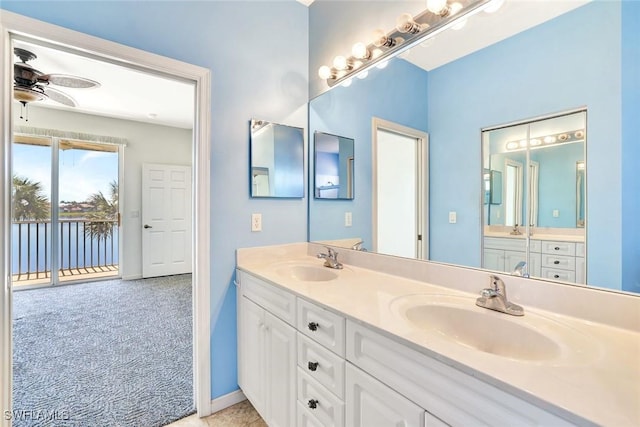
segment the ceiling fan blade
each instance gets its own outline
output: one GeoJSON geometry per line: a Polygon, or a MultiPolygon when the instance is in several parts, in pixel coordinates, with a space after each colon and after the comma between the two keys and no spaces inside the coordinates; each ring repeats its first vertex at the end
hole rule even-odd
{"type": "Polygon", "coordinates": [[[38,80],[42,82],[47,82],[55,85],[72,88],[90,88],[99,87],[101,83],[85,78],[76,76],[60,74],[46,74],[39,77],[38,80]]]}
{"type": "Polygon", "coordinates": [[[67,106],[73,107],[77,107],[77,102],[70,96],[56,89],[49,87],[44,88],[44,93],[52,100],[67,106]]]}

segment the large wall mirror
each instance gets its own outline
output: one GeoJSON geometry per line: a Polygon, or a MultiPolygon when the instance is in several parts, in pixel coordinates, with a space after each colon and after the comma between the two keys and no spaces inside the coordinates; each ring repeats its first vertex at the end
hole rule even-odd
{"type": "MultiPolygon", "coordinates": [[[[351,86],[318,89],[321,82],[310,85],[317,96],[309,103],[309,130],[354,137],[358,159],[353,172],[357,186],[354,199],[343,204],[322,204],[310,199],[309,240],[347,242],[362,240],[370,251],[374,221],[372,209],[373,121],[379,118],[429,134],[427,244],[428,260],[472,267],[513,272],[517,257],[505,261],[505,248],[498,260],[485,244],[486,238],[509,238],[517,223],[523,240],[534,246],[535,259],[528,259],[526,244],[524,253],[530,275],[564,283],[578,283],[621,291],[640,292],[640,236],[635,225],[640,214],[640,207],[634,200],[637,179],[633,159],[640,159],[640,150],[630,130],[632,121],[631,104],[623,94],[632,88],[633,70],[639,59],[632,55],[634,27],[624,19],[625,2],[551,2],[542,10],[533,2],[508,1],[493,15],[472,17],[460,31],[449,31],[389,61],[385,68],[370,70],[366,79],[353,79],[351,86]],[[503,141],[516,143],[573,132],[570,142],[546,148],[496,152],[482,140],[508,132],[521,132],[503,141]],[[480,33],[501,35],[472,52],[452,57],[480,33]],[[511,34],[506,29],[519,20],[530,22],[511,34]],[[565,258],[544,258],[556,246],[565,258]],[[549,126],[575,119],[582,122],[553,129],[549,126]],[[352,213],[352,223],[345,225],[345,213],[352,213]]],[[[356,35],[371,33],[370,23],[394,23],[399,7],[415,14],[416,2],[383,2],[374,6],[358,1],[335,2],[318,0],[310,8],[310,39],[312,67],[348,50],[356,35]],[[387,20],[382,19],[385,6],[390,10],[387,20]],[[348,20],[353,26],[337,25],[348,20]]]]}
{"type": "Polygon", "coordinates": [[[304,175],[304,129],[275,123],[263,120],[251,119],[250,124],[250,193],[252,197],[293,198],[300,198],[304,197],[305,180],[304,175]]]}

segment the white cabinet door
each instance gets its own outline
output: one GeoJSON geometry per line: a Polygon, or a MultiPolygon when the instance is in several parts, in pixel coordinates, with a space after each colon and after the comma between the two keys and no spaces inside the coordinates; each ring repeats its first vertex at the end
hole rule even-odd
{"type": "Polygon", "coordinates": [[[266,417],[265,368],[266,360],[264,356],[265,338],[264,310],[244,296],[239,296],[241,318],[239,320],[239,384],[246,396],[262,417],[266,417]]]}
{"type": "Polygon", "coordinates": [[[270,427],[295,427],[296,377],[296,330],[266,311],[265,313],[266,346],[264,353],[266,360],[266,379],[267,401],[267,416],[266,421],[270,427]]]}
{"type": "Polygon", "coordinates": [[[346,420],[345,425],[351,427],[424,427],[425,423],[424,417],[426,413],[423,409],[385,385],[347,362],[346,371],[346,420]]]}
{"type": "Polygon", "coordinates": [[[485,248],[484,251],[483,268],[496,271],[504,271],[504,250],[495,249],[491,249],[485,248]]]}
{"type": "Polygon", "coordinates": [[[295,427],[296,378],[296,330],[245,297],[240,296],[239,341],[239,385],[248,399],[270,427],[295,427]]]}
{"type": "Polygon", "coordinates": [[[504,267],[503,271],[511,273],[515,268],[518,263],[522,262],[526,262],[526,253],[517,251],[504,251],[504,267]]]}

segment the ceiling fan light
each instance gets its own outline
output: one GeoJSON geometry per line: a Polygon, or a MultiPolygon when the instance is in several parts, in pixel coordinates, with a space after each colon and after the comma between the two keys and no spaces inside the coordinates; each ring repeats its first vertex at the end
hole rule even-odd
{"type": "Polygon", "coordinates": [[[20,102],[25,103],[40,101],[44,100],[48,97],[43,93],[33,89],[21,87],[14,87],[14,99],[20,102]]]}

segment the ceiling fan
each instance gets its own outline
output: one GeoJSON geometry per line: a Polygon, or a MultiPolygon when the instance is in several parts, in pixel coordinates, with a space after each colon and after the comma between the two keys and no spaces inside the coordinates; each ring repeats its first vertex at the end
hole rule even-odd
{"type": "Polygon", "coordinates": [[[71,96],[57,89],[50,86],[51,85],[73,88],[92,88],[99,87],[100,83],[86,78],[62,74],[45,74],[26,63],[37,58],[35,54],[25,49],[19,48],[14,48],[14,53],[21,61],[14,63],[14,98],[26,107],[28,103],[50,99],[61,104],[72,107],[76,107],[77,103],[71,96]]]}

